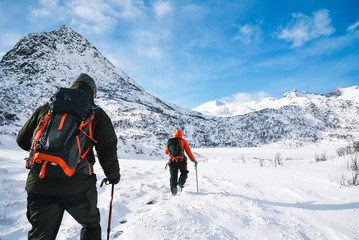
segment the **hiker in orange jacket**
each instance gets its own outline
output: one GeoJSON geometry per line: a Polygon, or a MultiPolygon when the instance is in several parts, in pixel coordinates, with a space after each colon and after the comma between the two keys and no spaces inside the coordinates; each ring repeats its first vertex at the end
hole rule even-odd
{"type": "Polygon", "coordinates": [[[169,155],[169,159],[168,164],[170,171],[170,188],[173,196],[177,194],[177,184],[181,192],[184,187],[187,177],[188,172],[187,167],[187,158],[184,153],[185,151],[188,156],[192,162],[196,165],[198,164],[194,157],[186,140],[181,137],[183,137],[182,132],[179,128],[173,137],[169,139],[165,150],[165,154],[169,155]],[[181,172],[180,176],[178,180],[178,170],[181,172]]]}

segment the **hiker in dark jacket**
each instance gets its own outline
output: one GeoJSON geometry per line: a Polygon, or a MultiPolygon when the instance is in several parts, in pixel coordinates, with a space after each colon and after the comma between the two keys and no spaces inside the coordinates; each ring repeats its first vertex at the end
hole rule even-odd
{"type": "Polygon", "coordinates": [[[187,167],[187,158],[183,152],[186,152],[191,161],[196,165],[198,164],[194,157],[186,140],[181,137],[183,137],[182,132],[179,128],[173,137],[169,140],[165,150],[165,154],[169,155],[169,160],[168,164],[170,171],[170,188],[173,196],[177,194],[177,184],[181,192],[184,187],[187,177],[188,172],[187,167]],[[174,156],[175,152],[171,152],[172,147],[168,145],[170,145],[172,141],[178,139],[179,146],[175,148],[180,151],[179,156],[174,156]],[[180,171],[180,176],[178,180],[178,171],[180,171]]]}
{"type": "MultiPolygon", "coordinates": [[[[89,175],[79,173],[75,172],[71,177],[64,179],[45,178],[41,179],[33,171],[29,171],[25,188],[28,194],[27,201],[27,217],[32,227],[28,234],[28,239],[55,239],[57,235],[65,209],[78,223],[82,224],[81,237],[82,240],[89,239],[101,239],[100,214],[97,205],[97,201],[96,176],[93,172],[89,175]]],[[[94,109],[94,117],[92,121],[91,128],[93,138],[97,143],[92,142],[91,139],[86,139],[85,145],[85,149],[90,148],[85,157],[90,164],[94,165],[95,159],[92,144],[94,144],[98,157],[99,162],[109,183],[116,184],[120,181],[120,169],[117,157],[117,138],[111,121],[107,114],[99,107],[94,104],[94,100],[97,90],[94,80],[86,74],[80,74],[70,87],[73,89],[81,89],[88,93],[91,97],[94,109]]],[[[29,151],[31,146],[31,139],[35,130],[49,109],[49,103],[38,108],[18,133],[17,140],[18,145],[24,150],[29,151]]]]}

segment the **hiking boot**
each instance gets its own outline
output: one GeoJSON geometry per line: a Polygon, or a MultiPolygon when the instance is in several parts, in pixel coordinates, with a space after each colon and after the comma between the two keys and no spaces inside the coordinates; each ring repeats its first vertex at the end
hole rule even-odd
{"type": "Polygon", "coordinates": [[[184,187],[184,185],[180,184],[178,184],[179,188],[179,190],[181,193],[184,187]]]}
{"type": "Polygon", "coordinates": [[[177,193],[177,187],[172,189],[171,188],[172,196],[175,196],[177,193]]]}

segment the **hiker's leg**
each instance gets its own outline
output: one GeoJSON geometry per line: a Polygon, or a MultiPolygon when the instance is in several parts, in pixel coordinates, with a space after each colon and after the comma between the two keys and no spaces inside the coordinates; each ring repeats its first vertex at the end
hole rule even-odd
{"type": "Polygon", "coordinates": [[[97,201],[98,197],[97,192],[96,185],[92,185],[88,190],[76,194],[63,196],[59,196],[58,199],[66,210],[76,221],[82,225],[81,236],[80,240],[96,240],[101,239],[100,214],[99,210],[97,207],[97,201]]]}
{"type": "Polygon", "coordinates": [[[177,192],[177,187],[178,171],[178,167],[176,162],[172,162],[169,164],[170,174],[170,186],[172,194],[176,194],[177,192]]]}
{"type": "Polygon", "coordinates": [[[64,210],[61,205],[57,203],[53,197],[34,193],[28,192],[27,203],[27,216],[28,220],[32,226],[32,229],[28,233],[28,240],[35,239],[53,240],[55,239],[62,221],[64,210]]]}
{"type": "Polygon", "coordinates": [[[187,161],[183,161],[179,163],[180,176],[179,178],[178,185],[181,187],[179,188],[183,188],[185,183],[188,176],[188,172],[189,172],[187,169],[187,161]]]}

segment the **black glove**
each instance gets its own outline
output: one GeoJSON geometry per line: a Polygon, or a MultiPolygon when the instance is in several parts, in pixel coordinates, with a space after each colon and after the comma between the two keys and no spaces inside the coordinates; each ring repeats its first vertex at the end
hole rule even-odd
{"type": "Polygon", "coordinates": [[[119,174],[119,177],[112,179],[108,179],[109,183],[112,184],[118,184],[120,181],[121,176],[119,174]]]}
{"type": "Polygon", "coordinates": [[[120,181],[121,176],[120,174],[117,178],[113,178],[109,179],[110,178],[104,178],[100,186],[101,188],[104,182],[106,185],[112,184],[114,185],[119,183],[120,181]]]}

